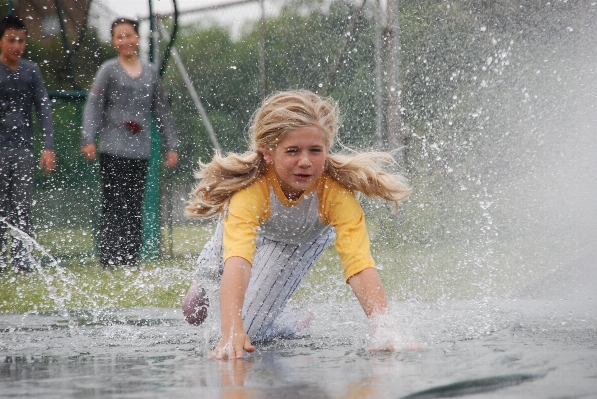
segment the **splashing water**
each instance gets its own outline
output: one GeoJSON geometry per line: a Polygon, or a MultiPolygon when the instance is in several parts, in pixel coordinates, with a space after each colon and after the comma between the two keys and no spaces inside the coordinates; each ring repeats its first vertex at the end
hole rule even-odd
{"type": "Polygon", "coordinates": [[[58,261],[52,257],[50,253],[33,238],[28,234],[10,223],[4,218],[0,218],[0,222],[7,226],[11,232],[13,236],[20,240],[24,243],[29,263],[34,265],[36,272],[42,276],[50,293],[50,297],[55,301],[61,315],[65,317],[68,315],[68,310],[65,304],[65,298],[57,293],[52,283],[54,277],[50,277],[43,269],[39,260],[33,255],[33,247],[39,251],[51,261],[51,265],[56,268],[59,276],[68,284],[72,286],[76,289],[73,279],[69,279],[66,271],[59,267],[58,261]]]}
{"type": "MultiPolygon", "coordinates": [[[[478,397],[594,397],[597,319],[595,304],[597,237],[597,171],[596,98],[595,13],[588,3],[550,17],[552,11],[510,13],[505,21],[480,21],[465,32],[485,47],[467,59],[468,65],[454,64],[446,76],[433,75],[434,70],[447,70],[444,65],[432,65],[433,45],[428,45],[429,54],[407,55],[402,66],[408,74],[423,71],[417,85],[433,88],[434,78],[441,80],[440,90],[426,92],[425,110],[404,105],[411,135],[409,174],[415,192],[403,212],[393,217],[377,201],[365,202],[374,253],[392,302],[389,319],[370,325],[342,278],[336,254],[328,252],[288,306],[308,325],[295,339],[261,342],[256,353],[239,362],[208,362],[205,358],[219,336],[218,305],[213,301],[205,324],[196,328],[185,323],[178,305],[192,277],[193,261],[177,260],[173,266],[98,271],[96,280],[79,287],[77,272],[64,267],[31,237],[18,235],[51,262],[51,273],[36,259],[35,273],[41,277],[59,311],[0,314],[0,387],[3,393],[39,397],[97,396],[270,397],[347,398],[463,396],[474,392],[478,397]],[[159,296],[176,285],[182,286],[164,306],[149,305],[136,299],[159,296]],[[368,353],[369,346],[403,348],[415,343],[428,349],[387,353],[368,353]],[[432,108],[435,99],[448,93],[450,101],[444,108],[432,108]],[[116,294],[86,293],[95,283],[116,294]],[[74,292],[85,300],[71,303],[74,292]],[[308,309],[313,320],[303,317],[308,309]]],[[[459,56],[468,49],[454,32],[432,31],[423,38],[459,56]]],[[[217,298],[217,287],[209,287],[211,296],[217,298]]],[[[570,2],[552,2],[556,8],[570,2]]]]}

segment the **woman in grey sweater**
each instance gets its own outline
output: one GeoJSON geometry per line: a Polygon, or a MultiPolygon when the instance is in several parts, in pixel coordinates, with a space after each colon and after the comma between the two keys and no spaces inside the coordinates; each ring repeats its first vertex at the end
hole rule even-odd
{"type": "Polygon", "coordinates": [[[112,25],[112,42],[119,54],[118,58],[107,61],[98,70],[84,110],[81,144],[82,151],[89,162],[97,157],[95,139],[99,135],[99,158],[102,181],[102,207],[100,223],[100,261],[103,266],[137,263],[142,241],[142,218],[141,209],[150,149],[151,134],[150,125],[152,114],[163,139],[163,145],[167,153],[166,166],[171,168],[177,164],[177,138],[170,110],[159,74],[155,66],[140,60],[138,54],[139,39],[137,22],[119,17],[112,25]]]}

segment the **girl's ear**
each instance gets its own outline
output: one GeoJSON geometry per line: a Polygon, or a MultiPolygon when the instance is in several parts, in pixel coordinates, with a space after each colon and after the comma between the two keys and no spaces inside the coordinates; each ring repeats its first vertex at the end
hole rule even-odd
{"type": "Polygon", "coordinates": [[[273,154],[271,149],[267,147],[263,147],[259,149],[262,153],[267,163],[272,163],[273,161],[273,154]]]}

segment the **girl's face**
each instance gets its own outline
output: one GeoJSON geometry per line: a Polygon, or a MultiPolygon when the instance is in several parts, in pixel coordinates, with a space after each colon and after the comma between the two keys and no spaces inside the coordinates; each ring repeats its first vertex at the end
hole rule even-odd
{"type": "Polygon", "coordinates": [[[134,28],[131,24],[127,23],[122,23],[114,26],[113,31],[112,42],[118,53],[122,56],[129,56],[136,55],[138,51],[139,41],[139,37],[134,28]]]}
{"type": "Polygon", "coordinates": [[[290,132],[274,149],[265,148],[261,149],[265,159],[269,163],[273,163],[274,170],[282,189],[288,198],[296,199],[322,175],[328,154],[324,134],[318,127],[307,127],[290,132]]]}

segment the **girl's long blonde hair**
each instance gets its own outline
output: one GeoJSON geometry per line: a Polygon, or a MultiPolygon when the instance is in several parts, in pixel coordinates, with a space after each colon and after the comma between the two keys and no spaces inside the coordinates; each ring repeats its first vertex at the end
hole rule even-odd
{"type": "MultiPolygon", "coordinates": [[[[337,132],[338,112],[334,100],[327,98],[322,98],[309,91],[303,90],[277,92],[266,99],[254,115],[250,132],[252,137],[251,150],[242,154],[231,153],[224,157],[216,152],[211,162],[207,164],[200,163],[200,170],[194,174],[199,181],[186,208],[187,216],[205,218],[214,216],[223,212],[231,196],[237,191],[248,186],[267,172],[266,162],[260,149],[265,148],[273,149],[289,132],[308,127],[316,126],[324,133],[327,148],[331,148],[337,132]]],[[[366,152],[351,154],[329,154],[326,162],[325,171],[333,178],[350,190],[361,192],[368,196],[381,198],[393,202],[397,206],[411,193],[402,176],[384,171],[396,163],[391,154],[383,152],[366,152]]]]}

